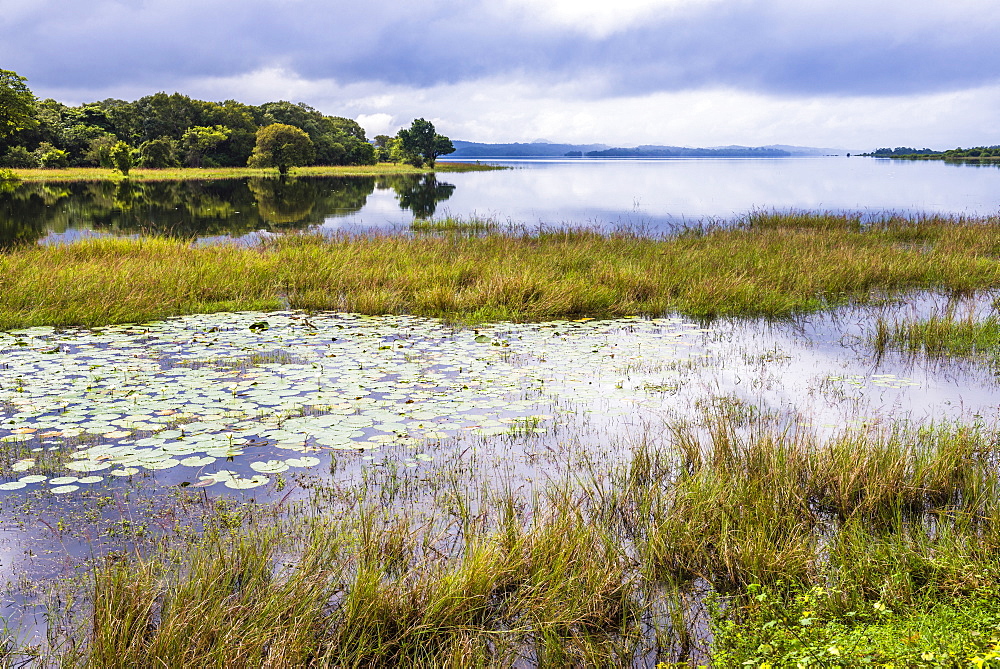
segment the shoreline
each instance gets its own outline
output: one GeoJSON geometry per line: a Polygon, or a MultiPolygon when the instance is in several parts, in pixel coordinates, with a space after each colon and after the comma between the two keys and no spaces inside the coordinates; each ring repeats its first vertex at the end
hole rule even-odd
{"type": "MultiPolygon", "coordinates": [[[[223,167],[217,168],[167,168],[161,169],[133,168],[127,177],[115,169],[103,168],[78,167],[74,168],[53,168],[9,169],[16,179],[22,181],[144,181],[204,180],[230,179],[252,177],[279,177],[276,168],[223,167]]],[[[502,166],[474,163],[453,163],[440,160],[433,168],[418,168],[407,165],[384,163],[373,165],[347,166],[310,166],[293,168],[289,177],[331,177],[408,175],[413,174],[485,171],[508,169],[502,166]]]]}

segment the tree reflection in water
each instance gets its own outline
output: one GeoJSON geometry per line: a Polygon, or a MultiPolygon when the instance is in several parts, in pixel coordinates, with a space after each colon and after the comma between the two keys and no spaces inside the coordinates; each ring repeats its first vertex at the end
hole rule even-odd
{"type": "Polygon", "coordinates": [[[378,187],[383,189],[388,188],[394,190],[401,209],[412,211],[415,218],[424,219],[432,217],[436,210],[437,203],[450,198],[456,187],[452,184],[438,181],[434,173],[418,175],[407,175],[384,177],[380,179],[378,187]]]}
{"type": "Polygon", "coordinates": [[[437,203],[450,197],[456,186],[438,181],[434,174],[388,177],[318,177],[284,179],[257,177],[229,180],[140,181],[50,182],[0,182],[0,248],[36,242],[50,232],[61,233],[73,230],[91,230],[120,235],[144,234],[191,238],[228,235],[236,238],[260,230],[273,232],[305,229],[322,223],[330,217],[348,216],[361,210],[376,188],[394,190],[400,209],[412,211],[418,219],[434,215],[437,203]]]}

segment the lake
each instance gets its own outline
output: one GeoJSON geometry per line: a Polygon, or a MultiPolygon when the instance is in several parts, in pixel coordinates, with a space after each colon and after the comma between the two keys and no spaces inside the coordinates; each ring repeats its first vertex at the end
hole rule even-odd
{"type": "Polygon", "coordinates": [[[446,216],[495,218],[498,222],[529,226],[588,226],[608,230],[625,226],[659,233],[704,220],[729,221],[755,209],[859,212],[872,218],[888,213],[903,214],[991,215],[1000,211],[1000,169],[993,165],[949,164],[939,161],[899,161],[858,157],[795,157],[775,159],[545,160],[489,160],[513,169],[500,171],[388,177],[302,178],[283,183],[275,179],[255,178],[212,182],[26,183],[0,191],[0,244],[17,239],[58,241],[86,234],[163,234],[199,237],[208,240],[311,228],[330,230],[405,230],[414,219],[446,216]]]}

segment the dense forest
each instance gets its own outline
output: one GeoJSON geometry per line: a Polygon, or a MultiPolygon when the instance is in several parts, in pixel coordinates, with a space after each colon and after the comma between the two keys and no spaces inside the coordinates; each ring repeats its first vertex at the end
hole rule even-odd
{"type": "Polygon", "coordinates": [[[990,146],[982,146],[965,149],[960,148],[938,151],[927,148],[919,149],[908,147],[897,147],[893,149],[885,148],[880,148],[870,153],[861,155],[876,157],[882,157],[912,159],[972,160],[1000,160],[1000,144],[990,146]]]}
{"type": "Polygon", "coordinates": [[[251,105],[232,100],[213,102],[194,99],[184,94],[161,92],[132,101],[112,99],[70,106],[52,99],[37,100],[26,84],[26,79],[11,71],[0,70],[0,167],[21,168],[46,167],[116,167],[126,172],[132,166],[155,168],[276,166],[284,172],[289,165],[360,165],[386,161],[433,165],[436,157],[454,151],[448,139],[436,133],[432,123],[419,118],[395,137],[379,136],[375,144],[369,142],[362,127],[352,119],[326,115],[306,104],[281,101],[251,105]],[[270,155],[267,141],[292,153],[287,156],[270,155]]]}

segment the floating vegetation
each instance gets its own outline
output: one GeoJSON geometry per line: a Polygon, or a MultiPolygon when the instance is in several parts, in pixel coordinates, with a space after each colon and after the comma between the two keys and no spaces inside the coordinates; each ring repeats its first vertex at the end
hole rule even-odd
{"type": "MultiPolygon", "coordinates": [[[[43,447],[55,450],[46,467],[67,470],[91,480],[181,469],[207,470],[206,477],[239,491],[266,485],[270,475],[322,465],[321,454],[338,451],[375,452],[392,445],[418,446],[467,434],[483,437],[545,433],[554,417],[538,409],[553,402],[618,402],[618,412],[635,410],[619,403],[633,398],[633,387],[623,387],[621,366],[640,360],[705,360],[704,331],[680,319],[597,321],[585,319],[534,324],[503,324],[475,330],[457,330],[432,320],[413,317],[281,312],[203,315],[141,325],[123,325],[90,330],[58,330],[42,327],[0,334],[0,403],[0,439],[13,453],[43,447]],[[219,460],[232,464],[234,470],[209,471],[219,460]],[[218,365],[218,360],[246,360],[246,365],[218,365]]],[[[13,476],[40,466],[37,457],[21,457],[0,473],[13,476]]],[[[76,477],[58,476],[48,481],[65,494],[76,477]]],[[[24,487],[46,480],[29,475],[17,479],[24,487]]],[[[421,454],[409,464],[432,461],[431,455],[421,454]]]]}

